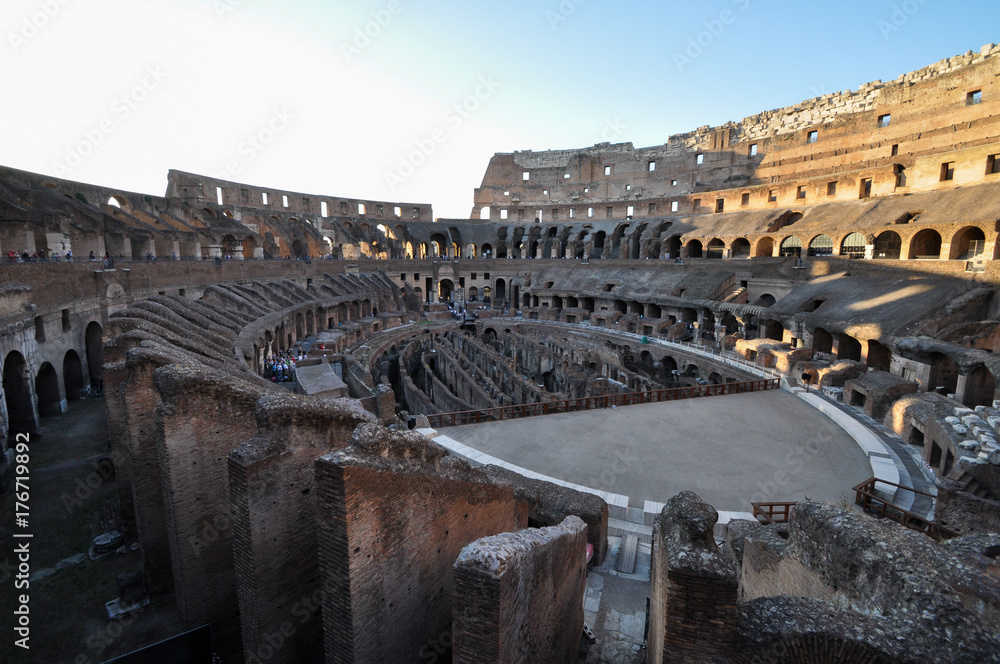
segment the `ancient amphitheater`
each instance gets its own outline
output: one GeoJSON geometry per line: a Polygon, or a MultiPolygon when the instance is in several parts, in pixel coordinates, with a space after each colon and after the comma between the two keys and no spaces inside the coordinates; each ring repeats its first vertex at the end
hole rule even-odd
{"type": "MultiPolygon", "coordinates": [[[[1000,47],[989,45],[899,77],[666,139],[664,145],[601,144],[576,150],[495,154],[474,194],[471,219],[434,219],[432,204],[365,200],[279,190],[171,170],[163,198],[0,168],[0,342],[4,476],[11,483],[68,442],[52,434],[80,403],[101,400],[114,488],[79,529],[66,520],[92,494],[45,488],[45,473],[32,475],[32,494],[72,503],[35,542],[99,535],[88,558],[31,576],[32,596],[78,597],[66,579],[88,584],[86,601],[61,618],[75,642],[41,644],[54,661],[95,662],[123,652],[116,637],[98,651],[89,638],[140,627],[166,641],[133,661],[312,662],[1000,662],[1000,414],[997,379],[1000,369],[1000,47]],[[295,381],[274,381],[274,361],[295,356],[295,381]]],[[[5,514],[14,513],[14,490],[1,495],[5,514]]],[[[9,518],[0,527],[5,542],[15,542],[9,518]]]]}

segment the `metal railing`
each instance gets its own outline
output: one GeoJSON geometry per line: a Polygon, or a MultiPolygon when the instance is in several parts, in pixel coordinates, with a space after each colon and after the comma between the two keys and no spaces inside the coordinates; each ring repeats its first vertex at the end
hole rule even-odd
{"type": "Polygon", "coordinates": [[[766,524],[781,523],[787,523],[789,520],[791,508],[798,504],[792,500],[791,502],[752,502],[753,512],[754,517],[766,524]]]}
{"type": "Polygon", "coordinates": [[[862,507],[865,511],[877,516],[890,519],[910,528],[924,533],[936,539],[948,539],[958,536],[957,532],[898,506],[888,500],[877,495],[875,488],[876,483],[883,484],[924,496],[935,498],[932,494],[894,483],[872,477],[852,488],[856,494],[856,504],[862,507]]]}
{"type": "Polygon", "coordinates": [[[665,389],[649,391],[587,397],[497,407],[475,410],[427,415],[431,428],[447,427],[544,415],[676,400],[779,389],[779,382],[776,378],[741,382],[665,389]]]}

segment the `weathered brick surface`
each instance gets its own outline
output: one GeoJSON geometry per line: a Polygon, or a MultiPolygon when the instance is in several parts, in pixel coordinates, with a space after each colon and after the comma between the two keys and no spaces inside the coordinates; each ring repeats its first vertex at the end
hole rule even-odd
{"type": "Polygon", "coordinates": [[[316,463],[317,485],[320,492],[318,510],[326,662],[340,664],[417,662],[451,634],[453,579],[452,565],[465,544],[488,535],[519,530],[527,525],[516,520],[512,488],[498,485],[436,445],[414,434],[394,434],[369,424],[357,429],[350,448],[323,456],[316,463]]]}
{"type": "Polygon", "coordinates": [[[691,491],[684,491],[670,499],[655,522],[651,575],[650,605],[651,609],[647,657],[648,664],[690,664],[709,663],[732,652],[736,626],[738,583],[733,565],[725,559],[714,542],[713,528],[718,519],[718,513],[691,491]]]}
{"type": "Polygon", "coordinates": [[[315,498],[316,494],[314,467],[317,456],[347,445],[357,424],[373,421],[373,417],[351,400],[313,399],[290,395],[266,395],[256,405],[256,417],[259,433],[229,454],[229,489],[232,512],[235,568],[246,661],[264,660],[278,664],[296,662],[296,646],[320,627],[319,611],[321,603],[315,498]]]}
{"type": "Polygon", "coordinates": [[[465,547],[455,563],[453,661],[457,664],[482,664],[528,662],[571,663],[576,661],[583,625],[583,596],[586,585],[585,560],[586,524],[577,517],[569,516],[558,526],[497,535],[481,539],[465,547]]]}

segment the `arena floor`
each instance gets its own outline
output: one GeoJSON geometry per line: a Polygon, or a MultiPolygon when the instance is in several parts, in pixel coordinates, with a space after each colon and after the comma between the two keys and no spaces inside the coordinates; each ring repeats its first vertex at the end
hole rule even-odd
{"type": "Polygon", "coordinates": [[[589,411],[440,429],[440,433],[490,456],[562,480],[630,497],[631,506],[641,507],[645,500],[664,502],[681,490],[692,490],[721,511],[750,511],[750,501],[798,501],[806,497],[837,503],[843,498],[853,503],[852,487],[873,475],[865,454],[839,426],[795,396],[782,390],[776,390],[589,411]]]}

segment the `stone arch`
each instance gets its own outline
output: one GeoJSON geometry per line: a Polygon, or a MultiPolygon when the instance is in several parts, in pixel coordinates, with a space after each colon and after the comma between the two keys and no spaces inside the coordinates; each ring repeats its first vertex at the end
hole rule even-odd
{"type": "Polygon", "coordinates": [[[826,330],[818,327],[813,331],[813,340],[812,349],[814,353],[832,353],[833,339],[832,334],[826,330]]]}
{"type": "Polygon", "coordinates": [[[703,246],[701,241],[696,239],[690,239],[685,247],[686,253],[686,257],[695,259],[699,259],[703,257],[703,246]]]}
{"type": "Polygon", "coordinates": [[[846,360],[861,361],[862,349],[861,341],[846,333],[841,333],[839,339],[837,358],[839,360],[846,360]]]}
{"type": "Polygon", "coordinates": [[[85,391],[86,386],[83,375],[82,367],[82,363],[79,356],[75,350],[71,349],[66,352],[63,362],[63,374],[64,386],[67,399],[77,399],[82,397],[85,391]]]}
{"type": "Polygon", "coordinates": [[[991,406],[993,402],[996,388],[996,379],[985,365],[980,365],[966,377],[962,403],[968,407],[983,406],[991,406]]]}
{"type": "Polygon", "coordinates": [[[497,278],[495,285],[495,297],[498,301],[502,301],[506,299],[506,281],[502,278],[497,278]]]}
{"type": "Polygon", "coordinates": [[[936,260],[940,258],[942,241],[941,236],[936,230],[929,228],[925,228],[916,233],[910,240],[909,244],[908,255],[908,259],[915,259],[936,260]]]}
{"type": "Polygon", "coordinates": [[[795,257],[797,258],[801,256],[802,244],[799,237],[793,235],[785,238],[781,241],[779,252],[781,257],[795,257]]]}
{"type": "Polygon", "coordinates": [[[242,254],[244,259],[248,260],[256,258],[256,251],[259,245],[256,239],[252,236],[246,236],[242,241],[243,250],[242,254]]]}
{"type": "Polygon", "coordinates": [[[887,346],[874,339],[868,340],[868,348],[867,363],[869,367],[889,371],[891,364],[891,351],[887,346]]]}
{"type": "Polygon", "coordinates": [[[438,281],[438,295],[441,300],[447,302],[451,301],[452,295],[455,288],[454,282],[450,279],[442,279],[438,281]]]}
{"type": "Polygon", "coordinates": [[[602,258],[603,252],[605,247],[606,235],[605,231],[599,231],[594,237],[593,247],[591,251],[591,257],[597,259],[602,258]]]}
{"type": "Polygon", "coordinates": [[[873,254],[873,259],[898,260],[901,256],[901,251],[902,241],[900,235],[894,231],[884,231],[875,238],[873,244],[874,245],[873,254]]]}
{"type": "Polygon", "coordinates": [[[773,238],[765,236],[758,239],[754,253],[754,257],[769,257],[773,256],[774,246],[774,242],[773,238]]]}
{"type": "Polygon", "coordinates": [[[18,351],[11,351],[4,359],[2,378],[2,386],[7,409],[8,423],[8,435],[23,433],[35,433],[37,429],[31,392],[30,377],[27,372],[25,358],[18,351]]]}
{"type": "Polygon", "coordinates": [[[484,258],[491,258],[493,253],[493,249],[492,245],[488,243],[483,243],[480,248],[480,255],[484,258]]]}
{"type": "Polygon", "coordinates": [[[724,258],[725,252],[725,245],[724,241],[718,238],[714,238],[706,245],[706,250],[705,257],[709,259],[720,259],[724,258]]]}
{"type": "Polygon", "coordinates": [[[971,260],[983,256],[986,242],[985,234],[982,229],[974,226],[970,226],[962,229],[955,233],[950,244],[950,253],[949,258],[952,260],[971,260]]]}
{"type": "Polygon", "coordinates": [[[842,241],[840,247],[840,256],[857,259],[864,258],[866,254],[867,241],[864,235],[856,231],[847,235],[842,241]]]}
{"type": "Polygon", "coordinates": [[[751,246],[749,240],[741,237],[733,240],[730,250],[730,257],[734,259],[749,259],[751,256],[751,246]]]}
{"type": "Polygon", "coordinates": [[[948,394],[956,393],[957,388],[958,370],[951,358],[941,353],[932,353],[930,357],[930,369],[926,391],[935,391],[942,390],[948,394]]]}
{"type": "Polygon", "coordinates": [[[665,246],[663,248],[667,257],[677,258],[681,256],[681,252],[682,244],[680,235],[671,235],[665,242],[665,246]]]}
{"type": "Polygon", "coordinates": [[[54,367],[48,361],[41,365],[35,380],[35,387],[39,416],[44,417],[60,416],[63,412],[62,398],[60,392],[58,375],[54,367]]]}
{"type": "Polygon", "coordinates": [[[305,315],[306,333],[307,336],[313,336],[315,333],[315,317],[313,311],[307,311],[305,315]]]}
{"type": "Polygon", "coordinates": [[[808,248],[808,256],[812,257],[819,256],[829,256],[833,254],[834,244],[832,238],[825,234],[819,234],[810,241],[808,248]]]}
{"type": "Polygon", "coordinates": [[[90,384],[97,388],[103,388],[103,330],[100,324],[96,322],[92,322],[88,324],[85,333],[85,337],[86,355],[90,384]]]}

